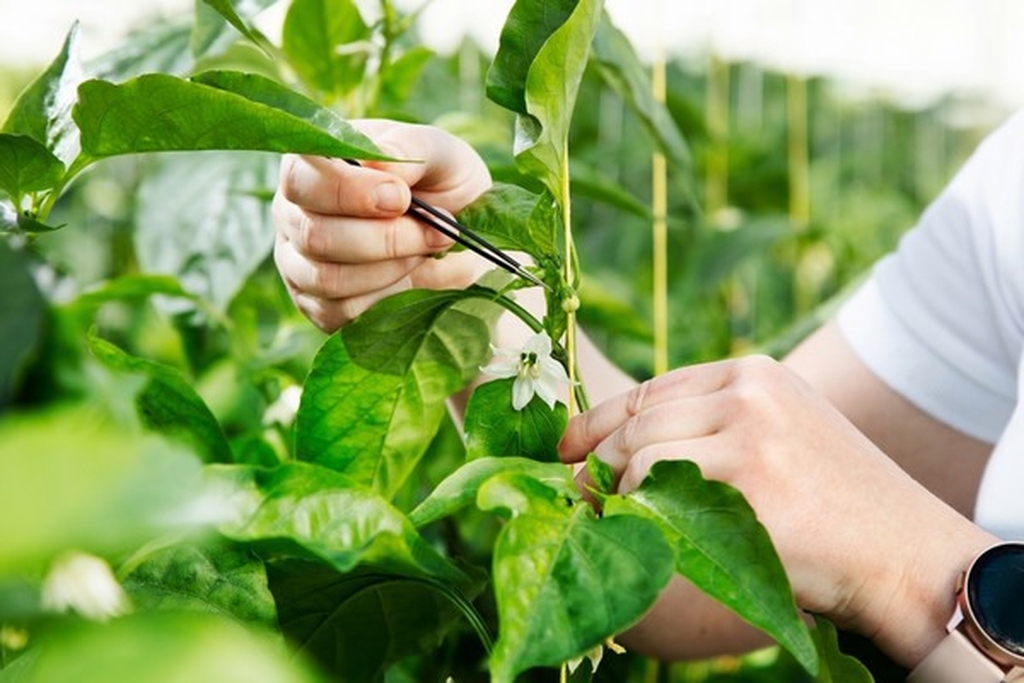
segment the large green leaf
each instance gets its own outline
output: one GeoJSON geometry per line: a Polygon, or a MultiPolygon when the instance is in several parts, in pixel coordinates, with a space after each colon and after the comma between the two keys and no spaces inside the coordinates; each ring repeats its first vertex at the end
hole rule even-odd
{"type": "Polygon", "coordinates": [[[0,672],[2,683],[54,683],[68,681],[79,683],[109,683],[113,681],[145,681],[149,683],[179,683],[183,681],[229,683],[313,683],[325,681],[304,661],[289,658],[283,647],[268,637],[243,628],[229,620],[202,613],[149,613],[121,618],[106,624],[78,621],[49,629],[18,662],[25,662],[0,672]]]}
{"type": "Polygon", "coordinates": [[[514,513],[503,529],[494,550],[493,579],[499,618],[499,637],[491,658],[492,680],[498,683],[511,683],[520,672],[536,666],[553,666],[583,653],[638,621],[655,600],[672,575],[673,553],[656,522],[627,515],[598,519],[589,504],[568,505],[556,492],[534,479],[520,475],[500,475],[489,480],[479,492],[479,504],[486,509],[508,508],[514,513]]]}
{"type": "Polygon", "coordinates": [[[245,625],[273,630],[277,621],[274,599],[269,590],[264,563],[244,549],[218,539],[201,545],[190,543],[171,546],[152,553],[121,580],[136,610],[143,611],[192,611],[207,612],[227,617],[245,625]]]}
{"type": "Polygon", "coordinates": [[[271,562],[267,568],[271,589],[279,605],[279,621],[282,632],[298,652],[312,658],[337,681],[349,683],[371,683],[381,680],[387,666],[406,657],[433,651],[439,646],[448,628],[461,613],[436,583],[363,568],[343,575],[322,564],[299,561],[271,562]]]}
{"type": "Polygon", "coordinates": [[[474,502],[480,488],[489,479],[500,474],[517,473],[526,475],[543,483],[564,499],[579,500],[579,493],[573,481],[571,469],[563,464],[545,463],[523,458],[512,457],[508,458],[481,458],[467,463],[444,479],[408,516],[415,526],[420,527],[452,514],[474,502]]]}
{"type": "MultiPolygon", "coordinates": [[[[143,272],[172,275],[193,296],[213,305],[215,310],[224,312],[248,279],[267,258],[272,250],[274,233],[269,204],[259,195],[275,186],[279,162],[270,154],[237,152],[161,155],[153,160],[139,188],[135,210],[135,251],[143,272]]],[[[177,307],[194,311],[195,304],[179,300],[177,307]]]]}
{"type": "Polygon", "coordinates": [[[43,144],[29,136],[0,133],[0,192],[5,192],[15,200],[20,200],[26,193],[49,189],[58,184],[64,176],[65,168],[62,162],[49,151],[43,144]]]}
{"type": "Polygon", "coordinates": [[[296,422],[296,457],[341,471],[390,498],[400,487],[424,454],[446,411],[445,400],[471,380],[487,357],[488,329],[482,319],[455,307],[466,298],[481,295],[478,287],[470,290],[431,291],[413,290],[383,300],[323,345],[307,377],[296,422]]]}
{"type": "Polygon", "coordinates": [[[542,199],[532,192],[515,185],[497,183],[458,214],[460,220],[497,247],[506,250],[526,252],[532,254],[554,254],[557,250],[555,235],[550,222],[531,221],[530,216],[542,199]]]}
{"type": "Polygon", "coordinates": [[[643,127],[657,144],[658,148],[680,173],[689,174],[692,170],[692,160],[687,144],[664,103],[658,101],[655,97],[648,70],[640,60],[629,40],[612,23],[606,13],[597,30],[593,44],[592,62],[597,68],[604,80],[636,115],[643,127]]]}
{"type": "Polygon", "coordinates": [[[0,291],[4,292],[0,298],[0,412],[2,412],[17,388],[27,364],[32,358],[42,340],[43,327],[46,313],[46,302],[38,289],[30,271],[27,252],[11,248],[5,239],[0,238],[0,291]]]}
{"type": "Polygon", "coordinates": [[[512,408],[511,402],[513,378],[489,381],[479,386],[474,390],[466,409],[465,426],[467,457],[474,459],[489,456],[515,456],[544,461],[558,462],[557,445],[563,434],[568,420],[568,409],[559,401],[552,410],[536,395],[523,409],[518,411],[512,408]]]}
{"type": "Polygon", "coordinates": [[[290,64],[304,81],[315,90],[333,97],[340,97],[360,86],[366,76],[366,66],[373,46],[371,42],[372,32],[361,16],[358,6],[353,0],[293,0],[285,19],[282,36],[282,49],[290,64]]]}
{"type": "Polygon", "coordinates": [[[369,149],[373,149],[373,143],[333,110],[325,107],[276,81],[258,74],[224,70],[212,70],[196,74],[191,81],[240,95],[251,101],[269,106],[297,117],[339,138],[355,141],[369,149]]]}
{"type": "Polygon", "coordinates": [[[291,114],[221,89],[163,74],[147,74],[121,84],[98,80],[85,81],[79,88],[79,100],[74,109],[74,118],[81,131],[83,153],[95,159],[146,152],[225,150],[238,150],[303,153],[341,158],[385,159],[361,134],[356,138],[339,138],[291,114]]]}
{"type": "Polygon", "coordinates": [[[84,77],[77,48],[79,30],[77,22],[69,32],[59,54],[46,70],[31,83],[20,95],[2,128],[2,132],[29,136],[45,146],[65,165],[70,165],[79,153],[78,130],[72,120],[71,112],[77,96],[77,88],[84,77]]]}
{"type": "Polygon", "coordinates": [[[3,531],[0,535],[0,575],[41,569],[55,556],[71,547],[100,554],[124,552],[162,532],[176,532],[198,523],[187,507],[204,492],[198,460],[154,437],[144,437],[119,425],[112,425],[99,411],[75,407],[31,415],[7,414],[0,423],[0,518],[3,531]]]}
{"type": "Polygon", "coordinates": [[[749,505],[738,491],[725,484],[704,479],[696,465],[687,461],[664,461],[655,464],[639,488],[624,496],[609,496],[604,503],[605,516],[632,515],[642,516],[659,523],[676,551],[676,570],[702,590],[772,637],[795,656],[808,671],[815,672],[818,666],[813,642],[796,604],[784,569],[764,528],[749,505]]]}
{"type": "Polygon", "coordinates": [[[543,0],[518,0],[503,33],[528,35],[527,46],[541,45],[530,62],[518,59],[500,60],[500,49],[513,49],[513,44],[507,43],[500,48],[493,67],[495,81],[501,76],[503,82],[522,85],[525,109],[516,119],[515,161],[527,173],[542,181],[562,207],[568,203],[568,143],[570,126],[579,88],[589,57],[591,44],[601,16],[603,3],[599,0],[562,1],[554,4],[543,0]],[[572,5],[571,12],[557,28],[551,18],[562,15],[572,5]]]}
{"type": "Polygon", "coordinates": [[[141,375],[146,380],[134,398],[141,422],[154,431],[184,441],[207,462],[231,462],[232,456],[230,446],[216,418],[185,376],[175,368],[142,358],[132,356],[108,341],[92,335],[89,340],[92,353],[107,366],[119,372],[141,375]]]}
{"type": "Polygon", "coordinates": [[[520,114],[528,114],[526,98],[526,80],[530,68],[547,39],[569,19],[579,0],[558,0],[554,2],[519,1],[514,4],[504,24],[499,41],[499,47],[487,75],[487,96],[505,108],[520,114]]]}
{"type": "Polygon", "coordinates": [[[234,519],[221,525],[220,530],[229,538],[256,546],[268,557],[299,559],[319,559],[343,574],[365,564],[398,575],[454,581],[465,581],[465,575],[437,553],[418,533],[406,517],[375,492],[342,474],[304,463],[291,463],[272,470],[232,466],[211,469],[211,475],[233,491],[231,499],[235,507],[234,519]]]}

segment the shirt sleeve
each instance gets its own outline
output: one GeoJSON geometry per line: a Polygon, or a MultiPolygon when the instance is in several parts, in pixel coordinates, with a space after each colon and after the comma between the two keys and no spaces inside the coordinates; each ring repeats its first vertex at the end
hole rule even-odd
{"type": "Polygon", "coordinates": [[[884,382],[933,417],[967,434],[989,442],[997,442],[1017,402],[1017,370],[1024,327],[1024,112],[1013,117],[987,138],[912,229],[903,236],[896,251],[880,261],[862,287],[840,308],[838,323],[856,353],[884,382]]]}

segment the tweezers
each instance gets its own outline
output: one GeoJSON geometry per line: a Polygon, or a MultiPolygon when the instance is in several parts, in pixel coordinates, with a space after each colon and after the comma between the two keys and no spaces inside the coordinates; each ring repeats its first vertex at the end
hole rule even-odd
{"type": "MultiPolygon", "coordinates": [[[[500,268],[533,284],[550,290],[549,286],[530,272],[516,259],[449,215],[413,195],[407,214],[414,217],[500,268]]],[[[350,165],[361,166],[357,160],[345,159],[350,165]]]]}

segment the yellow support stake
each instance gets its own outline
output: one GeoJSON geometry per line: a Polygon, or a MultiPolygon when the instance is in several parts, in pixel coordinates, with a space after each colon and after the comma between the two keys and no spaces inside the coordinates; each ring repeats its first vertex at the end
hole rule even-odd
{"type": "MultiPolygon", "coordinates": [[[[654,328],[654,375],[663,374],[669,370],[668,320],[667,215],[668,207],[667,184],[667,166],[664,154],[659,151],[654,151],[652,159],[652,187],[653,231],[652,241],[653,261],[653,306],[654,328]]],[[[666,102],[666,62],[663,54],[659,54],[654,63],[652,77],[653,93],[656,100],[660,103],[666,102]]]]}

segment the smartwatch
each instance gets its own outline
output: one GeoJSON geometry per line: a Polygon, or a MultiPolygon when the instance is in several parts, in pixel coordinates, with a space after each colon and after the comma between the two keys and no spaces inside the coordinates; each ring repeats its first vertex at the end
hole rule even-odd
{"type": "Polygon", "coordinates": [[[909,674],[908,683],[992,683],[1024,681],[1024,542],[1009,542],[995,545],[981,552],[959,578],[956,590],[956,609],[947,627],[948,636],[909,674]]]}

